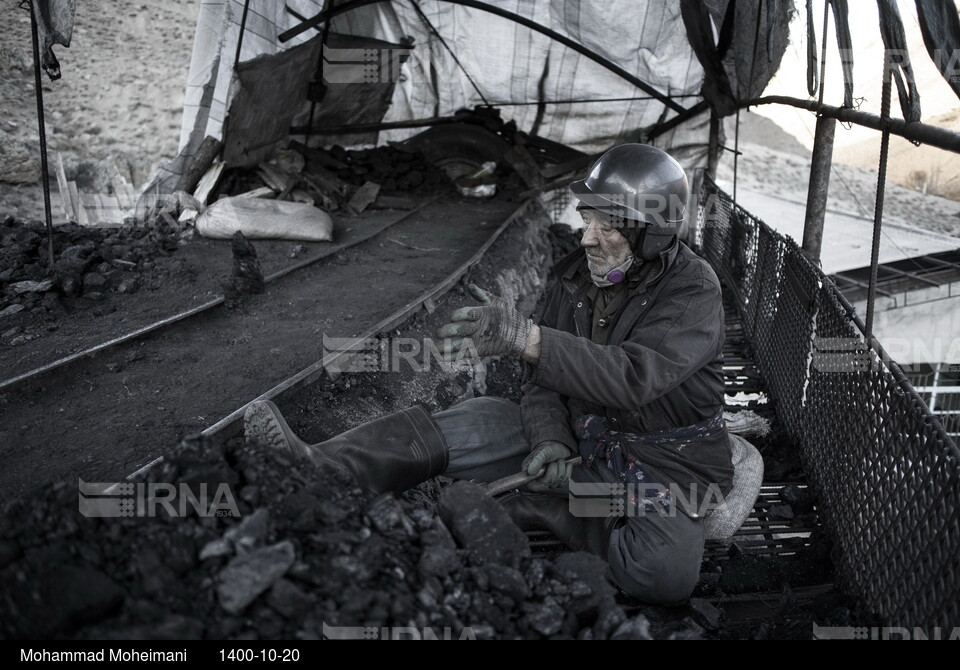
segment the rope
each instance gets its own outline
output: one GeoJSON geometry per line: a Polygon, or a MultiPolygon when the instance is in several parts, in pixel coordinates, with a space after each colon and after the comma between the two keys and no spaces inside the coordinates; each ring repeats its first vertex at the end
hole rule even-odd
{"type": "Polygon", "coordinates": [[[420,8],[416,0],[410,0],[411,4],[421,19],[428,27],[433,34],[448,51],[456,64],[463,72],[485,105],[489,107],[489,103],[476,83],[457,57],[455,53],[439,33],[420,8]]]}

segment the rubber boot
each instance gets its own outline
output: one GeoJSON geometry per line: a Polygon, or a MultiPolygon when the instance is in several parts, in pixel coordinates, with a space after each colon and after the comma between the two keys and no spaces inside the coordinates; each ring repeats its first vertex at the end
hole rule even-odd
{"type": "Polygon", "coordinates": [[[362,486],[375,493],[393,492],[399,493],[443,472],[447,466],[448,459],[447,446],[442,434],[428,413],[419,406],[413,407],[367,422],[321,443],[310,446],[295,435],[274,403],[266,400],[252,403],[244,415],[245,436],[248,441],[273,448],[285,450],[297,457],[309,459],[319,465],[329,465],[341,471],[350,472],[362,486]]]}
{"type": "Polygon", "coordinates": [[[605,559],[607,556],[610,536],[619,520],[611,517],[603,518],[583,518],[575,516],[570,512],[568,498],[564,496],[536,493],[527,493],[516,491],[497,499],[504,506],[517,526],[523,531],[542,530],[551,532],[572,551],[587,551],[598,555],[605,559]]]}

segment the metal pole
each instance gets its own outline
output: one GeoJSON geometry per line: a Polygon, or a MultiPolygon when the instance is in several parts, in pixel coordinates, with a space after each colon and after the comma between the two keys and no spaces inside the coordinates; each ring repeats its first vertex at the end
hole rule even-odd
{"type": "Polygon", "coordinates": [[[720,139],[720,127],[721,120],[715,110],[711,110],[707,174],[711,180],[715,180],[721,152],[720,139]]]}
{"type": "MultiPolygon", "coordinates": [[[[878,274],[878,261],[885,186],[885,181],[890,135],[889,130],[883,130],[881,138],[880,157],[876,195],[873,235],[871,251],[870,277],[867,301],[866,334],[868,342],[873,338],[874,306],[878,274]]],[[[881,119],[889,119],[891,99],[891,78],[889,56],[885,53],[884,60],[884,69],[881,96],[881,119]]]]}
{"type": "Polygon", "coordinates": [[[235,58],[234,70],[239,65],[241,53],[241,49],[245,30],[245,26],[248,14],[250,0],[245,0],[242,16],[235,58]]]}
{"type": "Polygon", "coordinates": [[[813,261],[819,264],[822,245],[823,231],[830,178],[836,119],[820,116],[817,120],[808,191],[802,243],[802,248],[813,261]]]}
{"type": "Polygon", "coordinates": [[[804,109],[837,119],[842,122],[851,123],[881,131],[886,131],[893,135],[960,154],[960,133],[944,128],[934,126],[919,122],[907,122],[901,119],[880,116],[844,107],[838,107],[824,104],[820,105],[815,101],[796,98],[788,96],[766,96],[741,103],[742,108],[766,104],[782,104],[804,109]]]}
{"type": "Polygon", "coordinates": [[[41,176],[48,246],[49,262],[48,273],[53,274],[54,254],[52,220],[50,200],[50,193],[45,132],[45,125],[40,62],[38,30],[33,4],[31,1],[31,25],[34,61],[36,97],[41,160],[41,176]]]}

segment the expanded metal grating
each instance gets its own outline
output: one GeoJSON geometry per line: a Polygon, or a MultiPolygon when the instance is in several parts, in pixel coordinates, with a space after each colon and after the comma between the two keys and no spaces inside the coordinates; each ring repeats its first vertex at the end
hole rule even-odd
{"type": "Polygon", "coordinates": [[[735,298],[744,329],[770,397],[789,437],[799,446],[801,460],[817,498],[819,518],[833,539],[837,584],[892,625],[946,627],[960,623],[960,452],[938,421],[876,341],[866,342],[861,321],[833,282],[814,265],[796,244],[732,202],[729,196],[708,181],[701,194],[694,237],[699,252],[710,261],[735,298]]]}

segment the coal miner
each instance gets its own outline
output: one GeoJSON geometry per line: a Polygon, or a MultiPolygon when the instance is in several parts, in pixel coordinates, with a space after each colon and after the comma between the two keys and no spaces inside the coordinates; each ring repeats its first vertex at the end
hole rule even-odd
{"type": "Polygon", "coordinates": [[[706,533],[704,500],[740,499],[740,508],[752,506],[760,481],[733,487],[735,450],[723,420],[724,382],[722,371],[724,316],[719,282],[711,266],[677,238],[688,198],[688,178],[679,163],[666,153],[649,145],[627,144],[611,148],[594,163],[585,178],[571,184],[584,225],[580,248],[557,263],[538,324],[523,316],[509,302],[472,285],[469,292],[480,304],[455,310],[438,332],[450,357],[470,345],[482,356],[514,355],[526,363],[520,404],[493,397],[474,398],[432,415],[417,406],[368,422],[315,446],[299,440],[270,401],[252,404],[245,415],[246,437],[350,472],[371,491],[402,491],[436,475],[489,482],[522,472],[541,476],[501,500],[522,530],[549,529],[571,549],[591,551],[607,559],[610,579],[626,593],[645,602],[667,604],[687,599],[698,581],[706,533]]]}

